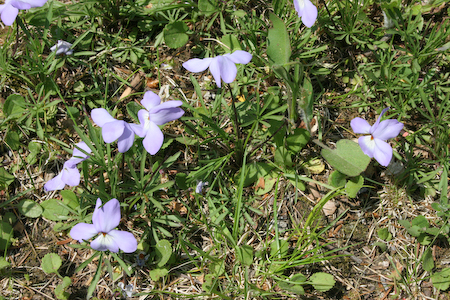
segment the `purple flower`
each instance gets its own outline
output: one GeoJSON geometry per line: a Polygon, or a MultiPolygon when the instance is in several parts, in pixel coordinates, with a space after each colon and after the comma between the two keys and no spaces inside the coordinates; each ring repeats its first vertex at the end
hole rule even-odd
{"type": "Polygon", "coordinates": [[[19,9],[23,10],[43,6],[48,0],[5,0],[4,4],[0,5],[0,17],[4,24],[8,26],[12,25],[16,18],[18,14],[19,9]]]}
{"type": "Polygon", "coordinates": [[[110,200],[102,206],[102,201],[98,197],[92,219],[93,224],[79,223],[73,227],[70,232],[70,236],[74,239],[79,241],[80,243],[93,237],[99,234],[95,240],[91,242],[91,247],[96,250],[101,251],[109,250],[115,253],[119,251],[119,249],[127,253],[131,253],[137,250],[137,241],[131,232],[115,230],[113,229],[118,226],[121,218],[119,201],[115,198],[110,200]]]}
{"type": "Polygon", "coordinates": [[[301,18],[304,25],[309,28],[312,27],[315,22],[317,18],[318,12],[317,8],[314,6],[310,0],[294,0],[294,5],[295,9],[297,12],[299,17],[301,18]]]}
{"type": "Polygon", "coordinates": [[[245,64],[249,63],[252,58],[251,54],[245,51],[238,50],[230,54],[225,54],[221,56],[217,56],[213,58],[209,58],[199,59],[197,58],[191,59],[183,63],[184,68],[191,72],[201,72],[205,70],[209,67],[209,69],[215,80],[218,87],[221,88],[221,79],[226,83],[231,83],[235,78],[237,74],[237,68],[235,64],[245,64]]]}
{"type": "Polygon", "coordinates": [[[203,188],[209,184],[208,182],[199,181],[197,184],[196,189],[196,193],[198,194],[202,194],[203,192],[203,188]]]}
{"type": "Polygon", "coordinates": [[[385,108],[373,126],[372,126],[365,120],[359,117],[355,118],[351,121],[351,127],[355,133],[362,133],[370,135],[359,137],[358,142],[363,152],[370,157],[374,157],[382,166],[388,166],[391,160],[393,151],[390,145],[385,141],[397,136],[403,128],[404,124],[396,120],[391,119],[385,120],[380,122],[382,115],[390,108],[385,108]]]}
{"type": "Polygon", "coordinates": [[[118,139],[118,148],[119,152],[124,153],[130,149],[134,142],[135,137],[132,129],[130,125],[124,121],[115,119],[103,108],[97,108],[92,110],[91,115],[92,119],[98,126],[102,128],[102,132],[103,140],[107,143],[111,143],[118,139]]]}
{"type": "Polygon", "coordinates": [[[76,166],[79,163],[90,157],[78,149],[79,148],[90,154],[91,150],[84,142],[80,142],[74,146],[79,147],[73,150],[73,156],[69,160],[64,163],[62,171],[55,177],[50,180],[44,185],[44,189],[46,192],[51,191],[64,189],[65,185],[73,186],[77,186],[80,182],[80,173],[76,166]]]}
{"type": "Polygon", "coordinates": [[[144,137],[143,144],[145,149],[152,155],[157,154],[163,143],[164,137],[162,132],[158,126],[177,119],[181,117],[185,112],[177,106],[182,106],[182,102],[173,100],[162,103],[160,97],[153,92],[147,90],[141,102],[145,109],[138,110],[138,117],[141,125],[131,124],[131,127],[138,137],[144,137]]]}
{"type": "Polygon", "coordinates": [[[56,55],[69,55],[73,54],[73,50],[71,49],[72,45],[71,43],[62,40],[58,40],[57,44],[51,47],[50,49],[53,53],[54,52],[56,51],[56,55]]]}

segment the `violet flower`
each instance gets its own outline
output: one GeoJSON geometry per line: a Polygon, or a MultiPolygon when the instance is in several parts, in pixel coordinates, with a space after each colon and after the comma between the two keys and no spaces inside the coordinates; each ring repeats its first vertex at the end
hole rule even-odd
{"type": "Polygon", "coordinates": [[[147,152],[153,155],[157,153],[163,144],[164,137],[162,131],[158,126],[177,119],[181,117],[185,112],[177,106],[182,106],[182,101],[177,101],[173,100],[162,103],[160,97],[153,92],[147,91],[140,103],[146,108],[138,111],[138,117],[141,125],[131,124],[132,130],[140,137],[144,137],[143,145],[147,152]]]}
{"type": "Polygon", "coordinates": [[[56,52],[56,55],[69,55],[73,54],[73,50],[71,49],[72,45],[71,43],[62,40],[58,40],[57,44],[51,47],[50,49],[52,52],[56,52]]]}
{"type": "Polygon", "coordinates": [[[198,59],[198,58],[191,59],[187,61],[182,64],[184,68],[191,72],[201,72],[205,70],[209,67],[209,69],[215,80],[218,87],[221,88],[221,81],[222,79],[225,83],[229,83],[233,82],[237,74],[237,68],[235,64],[245,64],[249,63],[252,58],[251,54],[245,51],[241,50],[237,50],[230,54],[229,53],[211,58],[198,59]]]}
{"type": "Polygon", "coordinates": [[[118,226],[121,218],[119,201],[114,198],[109,201],[102,206],[102,201],[98,197],[92,219],[93,224],[79,223],[73,227],[70,232],[70,236],[81,243],[99,234],[97,238],[90,244],[93,249],[100,251],[110,250],[112,252],[117,253],[120,249],[126,253],[131,253],[137,250],[137,241],[131,232],[115,230],[113,229],[118,226]]]}
{"type": "Polygon", "coordinates": [[[397,136],[405,125],[397,120],[391,119],[380,121],[383,115],[389,108],[389,107],[383,110],[374,125],[372,126],[365,120],[359,117],[355,118],[351,121],[351,127],[355,133],[362,133],[370,135],[359,137],[358,142],[363,152],[370,157],[374,157],[382,166],[388,166],[391,160],[393,152],[391,146],[385,141],[397,136]]]}
{"type": "Polygon", "coordinates": [[[24,10],[36,7],[40,7],[44,5],[48,0],[5,0],[4,4],[0,5],[0,17],[4,24],[8,26],[12,25],[16,18],[18,14],[19,9],[24,10]]]}
{"type": "Polygon", "coordinates": [[[202,194],[203,192],[203,188],[209,184],[208,182],[199,181],[197,184],[196,189],[197,190],[195,190],[197,194],[202,194]]]}
{"type": "Polygon", "coordinates": [[[91,111],[91,116],[93,120],[98,126],[102,128],[102,132],[103,140],[107,143],[111,143],[118,139],[118,148],[119,152],[124,153],[130,149],[134,142],[135,137],[130,125],[124,121],[115,119],[103,108],[96,108],[91,111]]]}
{"type": "Polygon", "coordinates": [[[304,25],[309,28],[312,27],[316,20],[318,15],[318,11],[316,7],[314,6],[310,0],[294,0],[294,5],[295,9],[297,12],[299,17],[301,18],[304,25]]]}
{"type": "Polygon", "coordinates": [[[64,189],[65,185],[73,186],[77,186],[80,182],[80,173],[76,166],[79,163],[90,157],[78,149],[79,148],[90,154],[91,149],[83,142],[79,142],[74,146],[79,147],[73,150],[73,156],[69,160],[64,163],[62,171],[55,177],[50,180],[44,185],[45,192],[64,189]]]}

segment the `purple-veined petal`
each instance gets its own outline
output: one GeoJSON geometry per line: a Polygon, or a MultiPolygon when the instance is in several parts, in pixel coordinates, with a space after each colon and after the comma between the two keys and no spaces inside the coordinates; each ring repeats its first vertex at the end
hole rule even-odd
{"type": "Polygon", "coordinates": [[[184,114],[184,110],[178,107],[182,105],[182,101],[178,101],[172,100],[173,101],[168,101],[161,104],[154,108],[149,111],[150,115],[150,121],[158,125],[162,125],[168,122],[175,120],[179,118],[184,114]]]}
{"type": "Polygon", "coordinates": [[[121,120],[115,120],[112,122],[106,123],[102,128],[102,132],[103,140],[107,143],[111,143],[118,139],[123,133],[125,128],[125,121],[121,120]]]}
{"type": "Polygon", "coordinates": [[[65,185],[65,184],[62,180],[62,172],[50,180],[44,185],[44,190],[47,192],[56,190],[60,190],[64,189],[65,185]]]}
{"type": "Polygon", "coordinates": [[[206,58],[202,59],[194,58],[195,59],[191,59],[183,63],[182,66],[189,71],[194,73],[201,72],[207,69],[210,65],[213,59],[214,58],[206,58]]]}
{"type": "Polygon", "coordinates": [[[297,12],[299,17],[301,17],[303,24],[309,28],[312,27],[315,22],[317,18],[318,13],[317,9],[312,3],[310,0],[294,0],[294,5],[295,9],[297,12]]]}
{"type": "Polygon", "coordinates": [[[143,145],[147,152],[153,155],[157,153],[161,147],[163,143],[164,137],[162,132],[158,126],[154,123],[153,122],[149,122],[149,128],[145,137],[143,141],[143,145]]]}
{"type": "Polygon", "coordinates": [[[357,117],[352,120],[350,125],[351,125],[352,130],[356,133],[358,133],[369,134],[369,133],[371,129],[371,125],[365,120],[361,118],[357,117]]]}
{"type": "Polygon", "coordinates": [[[390,145],[386,142],[382,140],[378,139],[374,139],[376,146],[374,152],[374,157],[378,162],[380,165],[384,166],[388,166],[392,158],[393,151],[390,145]]]}
{"type": "Polygon", "coordinates": [[[101,199],[99,197],[97,200],[95,209],[93,214],[92,221],[98,233],[107,233],[119,225],[120,219],[120,205],[118,200],[114,198],[109,201],[101,207],[102,203],[101,199]]]}
{"type": "Polygon", "coordinates": [[[140,137],[145,137],[146,131],[143,124],[137,125],[139,124],[129,124],[131,129],[134,133],[140,137]]]}
{"type": "Polygon", "coordinates": [[[222,56],[218,56],[214,58],[213,58],[210,64],[209,69],[218,87],[221,88],[221,69],[222,63],[221,63],[224,58],[222,56]]]}
{"type": "Polygon", "coordinates": [[[12,6],[18,9],[23,10],[30,9],[32,7],[31,4],[23,1],[17,0],[12,0],[10,3],[12,6]]]}
{"type": "Polygon", "coordinates": [[[18,14],[18,9],[9,4],[5,4],[5,5],[1,11],[1,15],[0,16],[2,21],[5,25],[9,26],[13,24],[18,14]]]}
{"type": "Polygon", "coordinates": [[[130,126],[130,124],[125,123],[125,127],[122,135],[119,137],[118,142],[118,149],[120,153],[124,153],[128,151],[130,149],[134,142],[135,136],[130,126]]]}
{"type": "Polygon", "coordinates": [[[404,124],[394,119],[390,119],[382,121],[381,121],[376,129],[372,134],[375,138],[385,141],[391,138],[398,136],[398,135],[403,128],[404,124]]]}
{"type": "Polygon", "coordinates": [[[245,51],[241,50],[237,50],[230,54],[223,55],[235,63],[246,64],[250,62],[252,58],[252,55],[249,53],[245,51]]]}
{"type": "Polygon", "coordinates": [[[112,252],[116,253],[119,251],[119,247],[117,243],[118,241],[114,240],[114,239],[111,235],[107,234],[100,234],[95,240],[90,243],[91,247],[95,250],[100,251],[104,251],[109,250],[112,252]]]}
{"type": "Polygon", "coordinates": [[[236,65],[233,61],[226,57],[222,57],[220,69],[221,75],[222,80],[226,83],[230,83],[234,81],[236,77],[237,73],[237,69],[236,65]]]}
{"type": "Polygon", "coordinates": [[[126,253],[131,253],[136,251],[137,249],[137,241],[133,234],[129,232],[116,230],[113,230],[108,233],[108,235],[112,236],[114,240],[122,251],[126,253]]]}
{"type": "Polygon", "coordinates": [[[151,91],[147,91],[144,95],[143,100],[142,98],[141,103],[145,108],[147,110],[149,110],[154,107],[160,104],[161,100],[159,96],[155,93],[151,91]]]}
{"type": "Polygon", "coordinates": [[[95,123],[100,127],[102,127],[107,123],[113,122],[117,120],[113,118],[106,109],[102,108],[96,108],[91,111],[91,117],[94,122],[95,123]]]}
{"type": "Polygon", "coordinates": [[[80,173],[76,166],[72,167],[69,167],[67,163],[68,162],[66,162],[63,167],[62,173],[61,171],[62,176],[61,178],[64,183],[70,186],[75,186],[79,185],[80,181],[80,173]]]}
{"type": "Polygon", "coordinates": [[[72,228],[69,234],[72,239],[77,240],[81,243],[85,240],[88,240],[98,234],[98,233],[94,225],[92,224],[83,223],[79,223],[72,228]]]}
{"type": "Polygon", "coordinates": [[[368,135],[369,136],[363,136],[358,139],[358,143],[360,146],[360,147],[364,154],[365,154],[372,158],[373,156],[374,158],[374,153],[376,146],[374,139],[373,140],[372,136],[368,135]]]}

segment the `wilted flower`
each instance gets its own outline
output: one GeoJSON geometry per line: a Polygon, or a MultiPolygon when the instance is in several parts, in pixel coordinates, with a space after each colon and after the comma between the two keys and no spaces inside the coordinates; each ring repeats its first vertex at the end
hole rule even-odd
{"type": "Polygon", "coordinates": [[[81,223],[78,224],[73,227],[70,232],[70,236],[74,239],[79,241],[80,243],[93,237],[99,234],[99,235],[95,240],[91,242],[91,247],[96,250],[101,251],[109,250],[115,253],[119,251],[119,249],[127,253],[131,253],[137,250],[137,242],[132,233],[124,231],[114,230],[114,228],[118,226],[121,218],[120,211],[120,205],[118,199],[112,199],[102,206],[102,201],[98,197],[92,219],[93,224],[81,223]]]}
{"type": "Polygon", "coordinates": [[[12,25],[16,18],[18,14],[19,9],[24,10],[36,7],[40,7],[44,5],[48,0],[5,0],[4,4],[0,5],[0,17],[4,24],[8,26],[12,25]]]}
{"type": "Polygon", "coordinates": [[[215,80],[218,87],[221,88],[221,79],[226,83],[231,83],[235,78],[237,74],[237,68],[235,64],[245,64],[249,63],[252,58],[251,54],[245,51],[241,50],[237,50],[231,54],[228,53],[223,55],[212,58],[208,58],[200,59],[197,58],[191,59],[183,63],[184,68],[191,72],[201,72],[205,70],[209,67],[209,69],[215,80]]]}
{"type": "Polygon", "coordinates": [[[162,103],[160,97],[153,92],[147,91],[140,103],[146,108],[138,111],[138,117],[141,125],[131,124],[132,130],[140,137],[144,137],[143,144],[145,149],[152,155],[156,154],[162,146],[164,138],[162,131],[158,126],[177,119],[181,117],[185,112],[178,106],[182,106],[182,102],[173,100],[162,103]]]}
{"type": "Polygon", "coordinates": [[[51,47],[50,49],[53,53],[54,52],[56,51],[56,55],[69,55],[73,54],[73,50],[71,49],[72,45],[71,43],[62,40],[58,40],[57,44],[51,47]]]}
{"type": "Polygon", "coordinates": [[[129,150],[133,144],[135,136],[133,131],[128,123],[122,120],[118,120],[113,118],[104,108],[96,108],[91,111],[91,116],[93,120],[98,126],[102,128],[102,132],[103,140],[107,143],[111,143],[118,139],[118,148],[119,152],[123,153],[129,150]]]}
{"type": "Polygon", "coordinates": [[[119,281],[118,286],[122,291],[122,292],[123,297],[132,297],[133,292],[133,285],[130,284],[126,286],[125,287],[123,282],[120,282],[119,281]]]}
{"type": "Polygon", "coordinates": [[[374,125],[372,126],[365,120],[359,117],[355,118],[351,121],[351,127],[355,133],[362,133],[370,135],[359,137],[358,142],[363,152],[370,157],[374,157],[381,165],[388,166],[391,160],[393,152],[392,147],[385,141],[397,136],[403,128],[404,124],[396,120],[390,119],[381,121],[382,115],[390,108],[385,108],[381,113],[374,125]]]}
{"type": "Polygon", "coordinates": [[[302,20],[303,24],[309,28],[312,27],[315,22],[317,18],[318,12],[317,8],[314,6],[310,0],[294,0],[294,5],[296,12],[297,10],[298,15],[302,20]]]}
{"type": "Polygon", "coordinates": [[[84,142],[80,142],[74,146],[78,147],[73,150],[73,156],[69,160],[64,163],[62,171],[55,177],[50,180],[44,185],[44,189],[46,192],[51,191],[64,189],[65,185],[73,186],[77,186],[80,182],[80,173],[76,166],[79,163],[90,157],[78,149],[79,148],[90,154],[91,150],[84,142]]]}
{"type": "Polygon", "coordinates": [[[203,190],[203,188],[209,184],[208,182],[199,181],[196,187],[196,193],[198,194],[202,194],[203,190]]]}
{"type": "Polygon", "coordinates": [[[140,252],[136,254],[136,265],[140,267],[143,267],[148,259],[150,255],[150,254],[145,255],[147,254],[141,250],[140,252]]]}

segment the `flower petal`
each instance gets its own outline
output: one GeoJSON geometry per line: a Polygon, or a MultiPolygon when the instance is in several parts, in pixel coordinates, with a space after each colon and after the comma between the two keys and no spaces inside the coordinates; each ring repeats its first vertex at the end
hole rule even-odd
{"type": "Polygon", "coordinates": [[[156,124],[152,122],[149,122],[149,126],[150,126],[145,137],[143,141],[143,145],[147,152],[153,155],[157,153],[161,147],[163,143],[164,137],[162,132],[156,124]]]}
{"type": "Polygon", "coordinates": [[[13,0],[10,3],[12,6],[18,9],[23,10],[29,9],[33,6],[29,5],[31,4],[23,1],[13,0]]]}
{"type": "Polygon", "coordinates": [[[145,110],[149,110],[154,107],[160,104],[161,100],[159,96],[155,93],[151,91],[147,91],[144,95],[143,99],[141,100],[141,104],[147,109],[145,110]]]}
{"type": "Polygon", "coordinates": [[[137,241],[133,234],[129,232],[116,230],[113,230],[108,233],[108,235],[112,236],[114,240],[122,251],[126,253],[131,253],[136,251],[137,249],[137,241]]]}
{"type": "Polygon", "coordinates": [[[365,120],[361,118],[357,117],[352,120],[350,126],[351,124],[352,130],[356,133],[360,133],[369,134],[371,127],[371,125],[365,120]]]}
{"type": "Polygon", "coordinates": [[[61,178],[64,183],[70,186],[75,186],[79,185],[80,181],[80,173],[76,166],[72,167],[69,167],[66,162],[63,167],[62,173],[61,171],[62,176],[61,178]]]}
{"type": "Polygon", "coordinates": [[[210,64],[209,69],[211,73],[212,74],[217,86],[220,88],[221,88],[221,67],[222,63],[221,63],[224,58],[222,56],[218,56],[214,58],[213,58],[210,64]]]}
{"type": "Polygon", "coordinates": [[[107,143],[111,143],[118,139],[123,133],[125,128],[125,121],[121,120],[115,120],[112,122],[106,123],[102,128],[102,132],[103,140],[107,143]]]}
{"type": "Polygon", "coordinates": [[[380,165],[384,166],[388,166],[392,158],[393,151],[390,145],[386,142],[382,140],[376,138],[374,139],[376,146],[376,147],[374,151],[374,157],[378,162],[380,165]]]}
{"type": "MultiPolygon", "coordinates": [[[[139,124],[129,124],[131,129],[134,133],[140,137],[145,137],[146,131],[144,130],[144,126],[143,124],[137,125],[139,124]]],[[[147,110],[142,110],[145,111],[147,110]]]]}
{"type": "Polygon", "coordinates": [[[189,71],[192,72],[196,73],[197,72],[201,72],[207,69],[210,65],[213,59],[214,58],[206,58],[202,59],[194,58],[195,59],[191,59],[183,63],[182,66],[189,71]]]}
{"type": "Polygon", "coordinates": [[[85,240],[88,240],[98,234],[98,233],[94,225],[92,224],[83,223],[79,223],[72,228],[69,234],[72,239],[77,240],[81,243],[85,240]]]}
{"type": "Polygon", "coordinates": [[[305,26],[309,28],[313,26],[316,20],[318,15],[318,11],[316,7],[308,0],[303,0],[305,1],[305,5],[303,11],[302,17],[302,21],[305,26]]]}
{"type": "Polygon", "coordinates": [[[384,141],[397,136],[403,128],[404,124],[394,119],[390,119],[382,121],[381,121],[376,129],[372,134],[374,137],[384,141]]]}
{"type": "Polygon", "coordinates": [[[365,154],[372,158],[373,156],[374,158],[374,153],[376,146],[374,139],[369,135],[370,136],[363,136],[358,139],[358,142],[364,154],[365,154]]]}
{"type": "Polygon", "coordinates": [[[114,198],[109,201],[100,208],[102,202],[100,198],[98,198],[96,204],[92,219],[94,225],[97,231],[98,232],[107,233],[119,225],[120,219],[121,218],[120,213],[120,205],[118,200],[114,198]]]}
{"type": "Polygon", "coordinates": [[[96,108],[91,111],[91,117],[94,122],[100,127],[102,127],[106,124],[111,122],[116,121],[108,112],[106,109],[102,108],[96,108]]]}
{"type": "Polygon", "coordinates": [[[71,161],[72,166],[68,165],[71,167],[89,158],[89,156],[83,152],[81,150],[83,150],[88,153],[92,152],[85,142],[80,142],[76,144],[74,150],[73,149],[73,154],[72,158],[67,162],[71,161]],[[82,149],[80,150],[78,148],[82,149]]]}
{"type": "Polygon", "coordinates": [[[5,5],[1,11],[1,19],[3,23],[7,26],[9,26],[13,24],[18,14],[18,9],[9,4],[5,4],[5,5]]]}
{"type": "Polygon", "coordinates": [[[30,7],[40,7],[44,5],[47,1],[48,0],[16,0],[19,1],[28,3],[32,6],[30,7]]]}
{"type": "Polygon", "coordinates": [[[226,57],[222,57],[224,58],[221,61],[220,72],[221,70],[221,76],[222,80],[226,83],[230,83],[234,81],[236,77],[237,73],[237,68],[235,63],[230,59],[226,57]]]}
{"type": "Polygon", "coordinates": [[[252,58],[252,55],[249,53],[245,51],[241,50],[237,50],[230,54],[225,54],[224,56],[231,60],[231,61],[235,63],[246,64],[250,62],[252,58]]]}
{"type": "Polygon", "coordinates": [[[95,240],[91,242],[91,247],[96,250],[99,251],[104,251],[109,250],[112,252],[116,253],[119,251],[119,247],[116,240],[110,235],[108,234],[100,234],[95,240]]]}
{"type": "Polygon", "coordinates": [[[62,172],[50,180],[44,185],[44,190],[47,192],[56,190],[60,190],[64,189],[65,185],[65,184],[62,180],[62,172]]]}
{"type": "Polygon", "coordinates": [[[184,110],[183,110],[177,106],[183,105],[181,101],[168,101],[154,108],[150,111],[150,121],[153,122],[158,125],[162,125],[168,122],[175,120],[179,118],[184,114],[184,110]]]}
{"type": "Polygon", "coordinates": [[[135,136],[135,135],[130,126],[130,124],[126,123],[125,124],[123,134],[119,137],[118,142],[118,149],[120,153],[124,153],[128,151],[132,146],[134,142],[135,136]]]}

